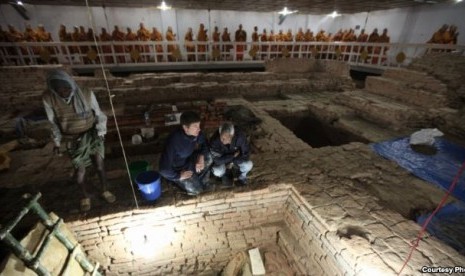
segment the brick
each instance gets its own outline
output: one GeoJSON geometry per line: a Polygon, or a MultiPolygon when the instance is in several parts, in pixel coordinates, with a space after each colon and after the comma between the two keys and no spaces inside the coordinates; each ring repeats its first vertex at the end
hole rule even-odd
{"type": "Polygon", "coordinates": [[[414,221],[404,221],[406,222],[401,222],[397,224],[390,227],[391,231],[395,233],[398,236],[402,238],[406,241],[409,242],[415,240],[421,227],[413,222],[414,221]]]}
{"type": "MultiPolygon", "coordinates": [[[[205,217],[206,221],[215,221],[223,219],[225,214],[229,214],[228,213],[222,214],[223,213],[219,214],[209,214],[205,217]]],[[[233,212],[231,213],[235,213],[237,212],[233,212]]]]}
{"type": "Polygon", "coordinates": [[[252,207],[257,205],[258,201],[239,201],[235,202],[231,202],[230,205],[232,207],[239,207],[248,206],[252,206],[252,207]]]}
{"type": "Polygon", "coordinates": [[[209,208],[208,211],[209,215],[211,215],[227,213],[239,211],[242,211],[238,209],[240,208],[231,207],[227,205],[216,205],[211,207],[213,207],[214,208],[209,208]]]}
{"type": "Polygon", "coordinates": [[[383,273],[387,275],[396,275],[394,270],[384,263],[381,257],[374,253],[373,254],[365,255],[358,258],[357,259],[356,269],[357,273],[364,274],[369,273],[367,274],[373,275],[373,272],[375,275],[379,275],[383,273]]]}
{"type": "Polygon", "coordinates": [[[79,242],[81,246],[85,248],[87,246],[91,246],[102,242],[102,238],[101,237],[97,235],[97,236],[92,238],[86,239],[81,241],[81,239],[79,242]]]}
{"type": "Polygon", "coordinates": [[[204,202],[198,202],[196,208],[201,208],[201,209],[206,207],[218,205],[228,205],[229,202],[231,202],[227,199],[221,198],[223,199],[212,200],[204,202]]]}

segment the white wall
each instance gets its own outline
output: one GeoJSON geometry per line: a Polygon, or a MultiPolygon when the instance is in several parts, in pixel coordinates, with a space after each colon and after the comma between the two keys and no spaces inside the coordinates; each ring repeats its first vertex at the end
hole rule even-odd
{"type": "Polygon", "coordinates": [[[412,13],[411,26],[410,34],[405,35],[404,41],[409,42],[426,41],[432,37],[432,33],[427,30],[436,30],[443,24],[452,24],[458,26],[458,31],[461,33],[458,38],[458,44],[465,45],[465,2],[461,2],[461,3],[449,5],[442,5],[441,13],[437,14],[437,9],[431,7],[419,9],[412,13]],[[410,37],[407,37],[411,34],[414,34],[410,37]]]}
{"type": "MultiPolygon", "coordinates": [[[[115,25],[118,25],[124,32],[128,26],[135,32],[139,28],[139,24],[142,22],[148,28],[156,27],[160,29],[162,20],[161,15],[159,10],[152,8],[132,8],[130,9],[126,8],[116,7],[114,8],[98,8],[101,14],[106,13],[108,20],[108,24],[110,27],[110,31],[113,30],[115,25]]],[[[106,25],[105,20],[103,16],[96,21],[101,25],[106,25]]],[[[84,10],[86,9],[84,6],[84,10]]]]}
{"type": "Polygon", "coordinates": [[[278,25],[279,21],[279,15],[276,11],[275,13],[270,13],[274,20],[274,30],[276,34],[280,31],[278,30],[283,30],[284,33],[286,33],[288,29],[292,29],[294,34],[295,34],[299,27],[305,28],[308,22],[308,16],[306,15],[298,14],[294,14],[288,15],[281,25],[278,25]]]}
{"type": "MultiPolygon", "coordinates": [[[[178,36],[178,40],[184,40],[184,36],[190,26],[193,30],[193,34],[195,39],[196,39],[200,24],[204,24],[205,28],[211,31],[209,24],[209,16],[207,10],[177,10],[176,13],[178,30],[177,28],[178,36]]],[[[209,37],[211,40],[211,35],[209,37]]]]}
{"type": "Polygon", "coordinates": [[[419,7],[411,8],[384,10],[353,14],[336,18],[341,18],[343,21],[342,25],[354,28],[356,24],[366,29],[366,32],[371,33],[374,28],[378,28],[380,34],[383,28],[388,28],[391,42],[420,43],[424,43],[431,38],[432,34],[444,24],[454,25],[458,26],[458,30],[461,34],[458,38],[458,44],[465,44],[465,38],[464,34],[465,28],[465,2],[460,3],[455,3],[431,5],[424,5],[419,7]],[[367,20],[365,26],[365,18],[367,20]]]}
{"type": "MultiPolygon", "coordinates": [[[[196,36],[200,23],[204,23],[209,30],[210,37],[214,26],[218,26],[221,33],[224,27],[228,27],[232,38],[239,24],[242,23],[244,28],[247,32],[249,41],[254,26],[258,26],[260,34],[265,27],[268,32],[273,28],[276,33],[281,29],[286,32],[290,28],[295,33],[300,26],[305,29],[309,28],[314,32],[324,29],[328,33],[335,33],[341,28],[354,28],[358,25],[369,33],[376,27],[381,32],[383,28],[388,28],[392,42],[424,43],[443,24],[454,24],[462,34],[458,37],[458,44],[465,44],[465,2],[444,4],[427,5],[411,8],[375,11],[344,15],[334,18],[324,15],[311,15],[297,14],[289,15],[282,24],[278,25],[279,20],[277,12],[249,12],[208,10],[171,10],[162,12],[154,7],[141,8],[99,7],[92,7],[91,11],[97,31],[100,32],[100,27],[108,27],[110,32],[115,24],[124,30],[127,26],[136,31],[140,22],[144,22],[146,28],[156,27],[165,32],[168,26],[172,27],[178,38],[182,40],[188,27],[192,27],[196,36]]],[[[44,24],[45,28],[52,33],[54,40],[58,40],[58,32],[59,24],[64,24],[71,32],[73,25],[90,27],[88,12],[87,8],[82,6],[63,6],[25,5],[31,20],[25,21],[9,4],[0,4],[0,23],[5,29],[7,24],[11,24],[23,31],[26,22],[34,26],[44,24]]]]}

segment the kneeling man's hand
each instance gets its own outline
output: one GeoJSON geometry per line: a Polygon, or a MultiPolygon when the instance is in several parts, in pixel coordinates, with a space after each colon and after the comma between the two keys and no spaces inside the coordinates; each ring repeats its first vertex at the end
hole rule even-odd
{"type": "Polygon", "coordinates": [[[180,179],[181,181],[189,178],[192,177],[193,173],[194,172],[187,170],[189,171],[182,171],[180,175],[180,179]]]}
{"type": "Polygon", "coordinates": [[[195,167],[197,173],[201,172],[205,167],[204,157],[202,156],[200,156],[197,161],[195,167]]]}
{"type": "Polygon", "coordinates": [[[198,163],[200,162],[196,163],[196,171],[197,173],[201,172],[204,168],[205,167],[204,162],[198,163]]]}

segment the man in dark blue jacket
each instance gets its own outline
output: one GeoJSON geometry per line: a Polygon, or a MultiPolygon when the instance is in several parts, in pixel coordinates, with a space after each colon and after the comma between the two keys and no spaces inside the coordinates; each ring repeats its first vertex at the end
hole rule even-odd
{"type": "Polygon", "coordinates": [[[159,173],[166,179],[174,182],[190,195],[197,195],[208,189],[209,169],[211,162],[206,139],[200,128],[200,116],[196,113],[192,111],[185,111],[180,118],[181,127],[170,134],[167,141],[159,162],[159,173]]]}
{"type": "Polygon", "coordinates": [[[238,179],[239,185],[247,185],[247,173],[252,169],[253,165],[252,161],[249,160],[250,154],[250,148],[245,134],[230,123],[224,123],[219,127],[219,131],[212,136],[210,142],[210,151],[212,155],[213,163],[212,171],[215,176],[222,178],[223,185],[230,186],[232,182],[229,175],[225,173],[227,169],[231,169],[233,166],[239,169],[240,173],[238,179]]]}

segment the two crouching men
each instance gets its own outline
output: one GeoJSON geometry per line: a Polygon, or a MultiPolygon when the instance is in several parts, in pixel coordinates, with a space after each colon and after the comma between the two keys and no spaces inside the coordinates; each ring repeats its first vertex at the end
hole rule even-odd
{"type": "Polygon", "coordinates": [[[207,140],[200,128],[200,117],[196,112],[188,111],[182,114],[180,120],[181,126],[169,135],[159,163],[159,172],[166,179],[175,183],[189,195],[197,195],[203,192],[210,190],[209,178],[211,169],[214,175],[221,178],[224,185],[232,186],[232,174],[227,173],[228,169],[233,167],[237,168],[240,172],[238,179],[240,185],[245,185],[247,182],[247,173],[252,169],[253,165],[249,158],[250,152],[246,137],[241,131],[235,130],[233,125],[229,123],[225,123],[220,126],[219,131],[212,136],[209,147],[207,140]]]}

